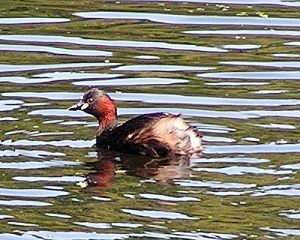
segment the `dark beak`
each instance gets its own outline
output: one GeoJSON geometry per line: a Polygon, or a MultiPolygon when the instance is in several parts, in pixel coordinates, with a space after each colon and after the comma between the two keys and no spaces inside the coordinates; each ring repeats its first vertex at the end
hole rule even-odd
{"type": "Polygon", "coordinates": [[[73,111],[82,110],[82,111],[89,107],[89,104],[84,102],[81,100],[76,104],[74,105],[69,108],[68,109],[68,110],[73,111]]]}

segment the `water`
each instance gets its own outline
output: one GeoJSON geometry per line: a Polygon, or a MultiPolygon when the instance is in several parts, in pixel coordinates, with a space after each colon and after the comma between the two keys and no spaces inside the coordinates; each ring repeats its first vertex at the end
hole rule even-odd
{"type": "Polygon", "coordinates": [[[80,17],[84,19],[106,19],[125,20],[145,20],[153,22],[171,24],[201,25],[219,25],[223,26],[227,25],[250,26],[264,26],[268,27],[272,26],[283,27],[298,27],[300,24],[300,19],[294,18],[272,18],[250,17],[214,16],[200,16],[180,15],[166,14],[150,13],[128,12],[103,12],[99,11],[97,12],[84,12],[74,13],[74,15],[80,17]]]}
{"type": "Polygon", "coordinates": [[[14,2],[6,1],[1,5],[3,16],[0,20],[1,31],[0,40],[0,123],[0,240],[33,240],[152,239],[275,239],[280,238],[295,239],[299,237],[300,157],[299,126],[300,111],[299,82],[299,55],[300,18],[298,1],[266,0],[244,1],[237,0],[137,1],[126,2],[80,1],[14,2]],[[117,102],[121,124],[134,115],[163,111],[181,115],[202,132],[205,146],[202,156],[190,159],[180,158],[155,159],[106,150],[98,152],[94,149],[97,120],[82,112],[67,111],[91,85],[103,89],[117,102]]]}
{"type": "MultiPolygon", "coordinates": [[[[203,3],[207,3],[220,4],[218,5],[225,4],[229,4],[248,5],[274,5],[293,6],[300,6],[300,3],[297,1],[291,0],[293,1],[275,0],[160,0],[160,2],[186,2],[203,3]]],[[[152,1],[154,0],[149,0],[152,1]]]]}
{"type": "Polygon", "coordinates": [[[27,17],[17,18],[12,17],[10,18],[1,18],[0,23],[0,24],[5,25],[23,24],[36,24],[53,23],[59,23],[68,22],[71,20],[64,18],[36,18],[38,17],[26,18],[27,17]]]}
{"type": "Polygon", "coordinates": [[[92,56],[108,56],[106,57],[112,56],[112,53],[107,51],[87,50],[76,50],[60,48],[48,47],[44,46],[26,45],[16,45],[4,44],[0,44],[0,50],[3,51],[10,51],[31,52],[43,52],[53,54],[65,55],[78,56],[87,56],[85,57],[92,56]]]}
{"type": "MultiPolygon", "coordinates": [[[[52,43],[67,43],[75,45],[98,46],[114,47],[139,48],[153,48],[175,50],[189,51],[212,52],[227,52],[227,50],[221,49],[217,47],[200,46],[191,44],[175,44],[164,42],[158,41],[154,42],[146,41],[113,40],[92,39],[77,37],[56,36],[40,35],[32,35],[0,35],[0,39],[5,40],[17,41],[26,42],[30,42],[37,43],[35,42],[52,43]]],[[[66,50],[63,51],[66,52],[66,50]]]]}
{"type": "Polygon", "coordinates": [[[231,30],[199,30],[185,31],[183,32],[187,34],[204,35],[220,35],[224,36],[228,35],[239,36],[250,35],[259,36],[270,37],[279,36],[283,38],[290,38],[294,36],[300,36],[300,31],[296,31],[276,30],[272,29],[268,30],[250,30],[252,29],[240,30],[233,29],[231,30]]]}

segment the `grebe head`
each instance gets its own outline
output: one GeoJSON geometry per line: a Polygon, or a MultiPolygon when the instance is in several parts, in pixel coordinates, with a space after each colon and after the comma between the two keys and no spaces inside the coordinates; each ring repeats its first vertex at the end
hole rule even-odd
{"type": "Polygon", "coordinates": [[[113,100],[103,91],[96,88],[92,88],[85,93],[78,103],[74,105],[69,108],[70,111],[74,111],[81,110],[96,117],[98,119],[100,128],[103,129],[111,127],[115,124],[117,117],[117,113],[116,106],[113,100]]]}

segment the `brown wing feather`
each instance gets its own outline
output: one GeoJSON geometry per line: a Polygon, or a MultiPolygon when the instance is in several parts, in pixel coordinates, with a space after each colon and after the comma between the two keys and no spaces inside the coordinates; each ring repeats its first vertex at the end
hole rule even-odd
{"type": "Polygon", "coordinates": [[[120,126],[108,132],[104,133],[97,138],[97,144],[99,141],[99,145],[105,145],[115,149],[131,152],[154,156],[157,157],[171,155],[182,155],[191,154],[202,150],[200,135],[199,131],[186,124],[179,115],[173,115],[162,113],[156,113],[154,114],[146,114],[132,119],[120,126]]]}

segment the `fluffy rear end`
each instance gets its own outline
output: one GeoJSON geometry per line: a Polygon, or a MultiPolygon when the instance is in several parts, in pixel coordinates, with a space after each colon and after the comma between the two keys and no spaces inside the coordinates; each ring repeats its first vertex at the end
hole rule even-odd
{"type": "Polygon", "coordinates": [[[161,113],[157,113],[155,114],[150,114],[142,115],[127,122],[122,126],[129,131],[129,132],[122,140],[122,147],[125,147],[127,152],[137,152],[144,155],[148,155],[156,157],[162,157],[170,155],[190,155],[201,152],[203,148],[201,142],[201,135],[198,130],[185,123],[183,119],[178,115],[173,115],[161,113]],[[134,126],[135,128],[140,125],[142,125],[136,130],[130,131],[130,128],[134,126]]]}
{"type": "Polygon", "coordinates": [[[197,129],[192,127],[185,123],[183,119],[179,116],[172,115],[161,119],[153,126],[154,134],[161,142],[165,142],[169,147],[171,154],[180,155],[185,155],[202,152],[203,148],[201,138],[201,133],[197,129]]]}

